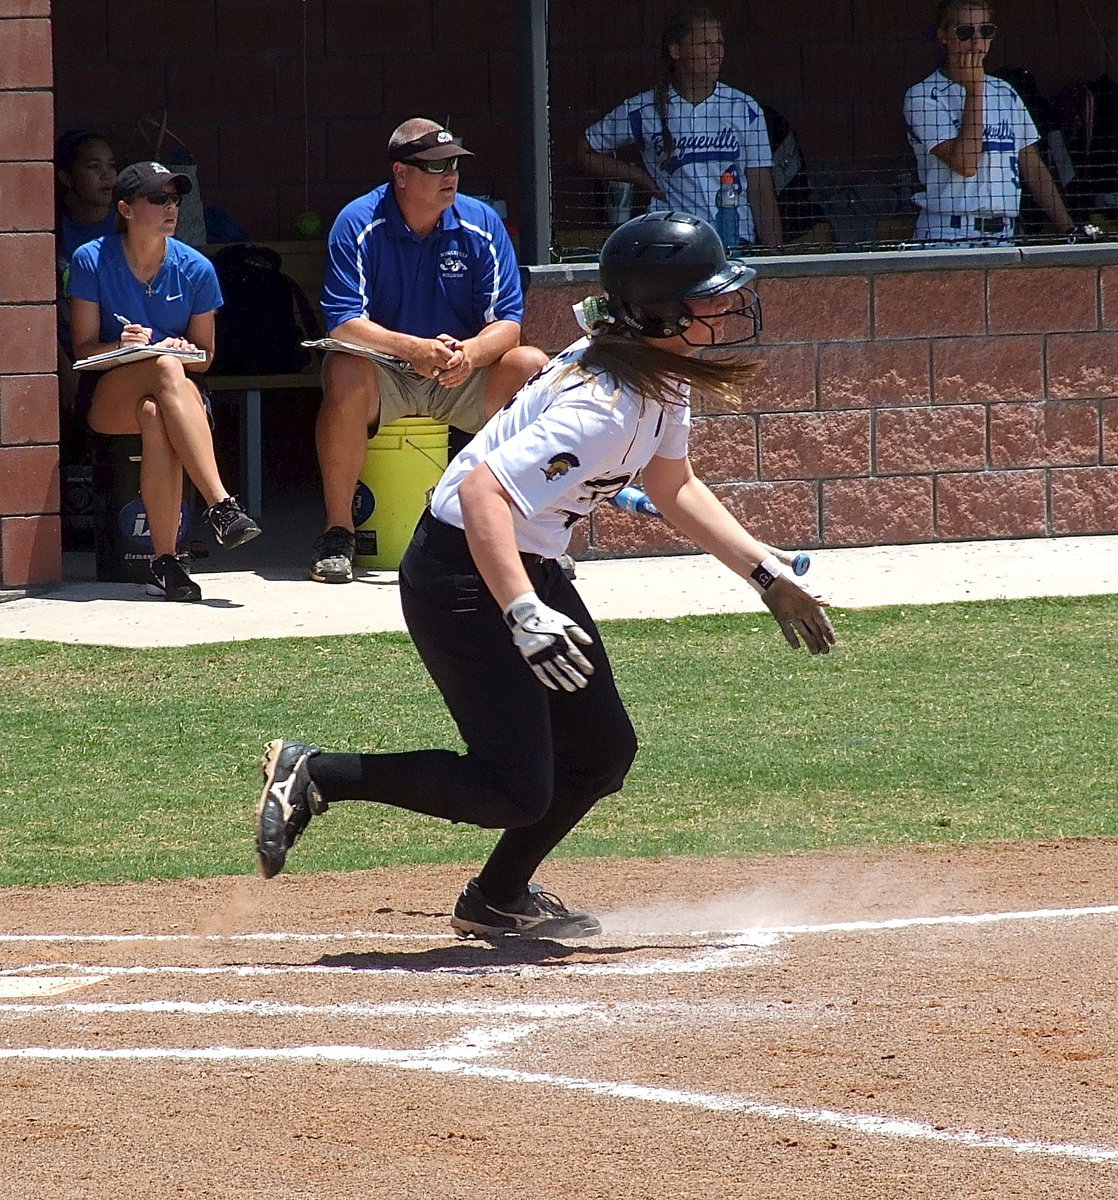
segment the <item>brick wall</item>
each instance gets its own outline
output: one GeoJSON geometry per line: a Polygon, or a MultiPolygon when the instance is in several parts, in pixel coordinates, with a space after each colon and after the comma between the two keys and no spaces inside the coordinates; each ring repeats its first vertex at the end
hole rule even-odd
{"type": "Polygon", "coordinates": [[[0,348],[0,586],[17,587],[57,580],[61,574],[59,511],[58,419],[55,348],[52,147],[53,120],[50,9],[49,0],[0,0],[0,348]]]}
{"type": "MultiPolygon", "coordinates": [[[[342,204],[387,179],[386,146],[391,129],[411,115],[447,119],[477,156],[463,172],[463,190],[516,201],[516,109],[513,0],[419,0],[401,5],[378,0],[107,0],[70,0],[53,5],[58,130],[76,126],[106,132],[122,162],[150,153],[133,134],[137,117],[167,107],[171,129],[186,143],[198,164],[204,202],[226,208],[252,240],[291,239],[295,216],[309,207],[329,226],[342,204]]],[[[167,158],[177,149],[172,141],[162,151],[167,158]]]]}
{"type": "MultiPolygon", "coordinates": [[[[871,259],[850,257],[758,260],[765,332],[758,353],[764,368],[731,412],[695,412],[692,455],[698,473],[751,530],[767,541],[803,548],[1118,532],[1118,249],[924,252],[871,259]]],[[[533,270],[525,338],[553,350],[578,336],[569,305],[594,289],[594,272],[585,268],[533,270]]],[[[596,513],[582,546],[584,555],[607,557],[684,550],[689,545],[654,522],[607,508],[596,513]]]]}
{"type": "MultiPolygon", "coordinates": [[[[329,223],[343,203],[386,178],[383,150],[392,127],[409,114],[447,117],[477,155],[463,173],[463,190],[504,198],[517,221],[515,0],[417,0],[403,5],[384,0],[69,0],[53,8],[58,129],[77,125],[107,132],[121,158],[143,157],[144,149],[129,137],[138,116],[164,107],[198,162],[204,198],[228,209],[253,240],[290,239],[294,216],[308,206],[329,223]]],[[[758,0],[740,5],[708,0],[725,19],[727,39],[724,79],[778,108],[793,123],[809,162],[853,170],[883,161],[911,170],[900,109],[904,90],[933,69],[937,51],[923,37],[934,0],[758,0]]],[[[574,149],[586,126],[625,97],[655,83],[660,28],[679,0],[609,6],[597,0],[550,0],[549,53],[554,147],[552,169],[561,224],[575,196],[595,194],[573,165],[574,149]]],[[[1028,66],[1049,97],[1076,79],[1102,73],[1118,53],[1118,15],[1113,4],[1094,4],[1095,27],[1081,0],[1033,0],[1027,5],[1005,5],[991,57],[993,67],[1028,66]]]]}

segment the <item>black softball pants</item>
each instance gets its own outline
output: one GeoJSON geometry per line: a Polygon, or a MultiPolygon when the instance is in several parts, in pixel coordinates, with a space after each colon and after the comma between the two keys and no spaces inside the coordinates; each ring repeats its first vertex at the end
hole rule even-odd
{"type": "Polygon", "coordinates": [[[500,610],[474,566],[463,532],[424,514],[399,569],[401,601],[408,630],[426,667],[439,689],[466,745],[466,753],[435,749],[399,753],[321,754],[310,761],[311,774],[327,801],[362,800],[379,802],[437,817],[505,831],[478,878],[484,892],[497,901],[519,895],[546,856],[602,797],[620,790],[637,750],[635,734],[619,694],[599,633],[580,596],[555,561],[522,555],[531,583],[544,603],[574,619],[594,640],[584,651],[595,669],[586,688],[570,693],[550,690],[539,681],[516,648],[500,610]]]}

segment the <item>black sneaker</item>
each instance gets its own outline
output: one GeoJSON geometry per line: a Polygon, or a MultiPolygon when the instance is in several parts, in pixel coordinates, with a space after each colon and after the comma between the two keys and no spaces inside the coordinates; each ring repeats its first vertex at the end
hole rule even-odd
{"type": "Polygon", "coordinates": [[[532,938],[573,938],[595,936],[601,933],[601,923],[590,914],[569,909],[555,896],[545,892],[536,884],[529,884],[526,892],[514,902],[500,906],[493,905],[487,900],[475,879],[469,882],[456,903],[450,923],[460,937],[490,938],[511,935],[532,938]]]}
{"type": "Polygon", "coordinates": [[[227,548],[235,548],[251,540],[260,534],[261,530],[254,520],[246,514],[235,497],[229,496],[206,510],[204,515],[213,530],[218,543],[227,548]]]}
{"type": "Polygon", "coordinates": [[[265,878],[272,878],[282,870],[288,851],[308,825],[312,815],[319,815],[327,811],[328,805],[311,779],[307,767],[308,759],[322,752],[316,746],[277,739],[268,743],[261,761],[261,769],[265,783],[255,814],[255,836],[259,869],[265,878]]]}
{"type": "Polygon", "coordinates": [[[353,532],[339,526],[331,526],[314,543],[313,551],[315,556],[308,574],[311,580],[326,583],[347,583],[353,581],[353,560],[355,549],[355,536],[353,532]]]}
{"type": "Polygon", "coordinates": [[[201,588],[191,577],[187,568],[190,562],[190,555],[163,555],[155,558],[150,562],[151,579],[146,588],[147,594],[164,597],[167,601],[188,602],[196,602],[202,599],[201,588]]]}

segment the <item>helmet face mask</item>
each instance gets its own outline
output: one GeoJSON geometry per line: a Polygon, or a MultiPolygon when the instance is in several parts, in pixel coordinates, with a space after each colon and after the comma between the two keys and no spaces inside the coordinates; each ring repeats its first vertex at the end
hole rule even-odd
{"type": "Polygon", "coordinates": [[[739,345],[754,338],[760,330],[760,310],[756,294],[748,285],[757,273],[740,261],[727,259],[719,236],[708,223],[687,213],[657,212],[637,217],[616,229],[604,243],[599,262],[600,278],[607,295],[610,312],[625,329],[646,338],[659,339],[682,336],[690,346],[739,345]],[[710,298],[727,293],[739,293],[739,303],[718,312],[718,328],[694,313],[686,301],[710,298]],[[745,317],[748,332],[736,337],[718,336],[731,331],[723,325],[724,320],[745,317]],[[696,340],[686,335],[697,323],[707,332],[696,340]]]}
{"type": "Polygon", "coordinates": [[[719,347],[726,348],[743,345],[754,341],[761,331],[761,312],[760,299],[752,288],[742,287],[728,293],[720,293],[728,302],[714,315],[718,324],[712,324],[711,318],[689,311],[689,319],[681,335],[688,345],[700,347],[719,347]]]}

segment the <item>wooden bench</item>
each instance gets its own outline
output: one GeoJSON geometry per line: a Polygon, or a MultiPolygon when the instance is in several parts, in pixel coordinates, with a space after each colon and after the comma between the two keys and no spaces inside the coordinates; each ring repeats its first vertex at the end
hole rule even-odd
{"type": "MultiPolygon", "coordinates": [[[[231,400],[238,407],[241,475],[240,497],[249,513],[259,518],[262,498],[262,401],[266,393],[284,390],[302,389],[317,390],[319,386],[319,361],[317,355],[304,371],[298,373],[262,375],[206,375],[204,382],[212,394],[231,400]]],[[[255,242],[251,244],[267,246],[281,255],[281,270],[299,285],[312,304],[325,330],[325,322],[319,303],[327,243],[321,240],[286,242],[255,242]]],[[[202,252],[211,258],[223,247],[219,243],[202,247],[202,252]]]]}

